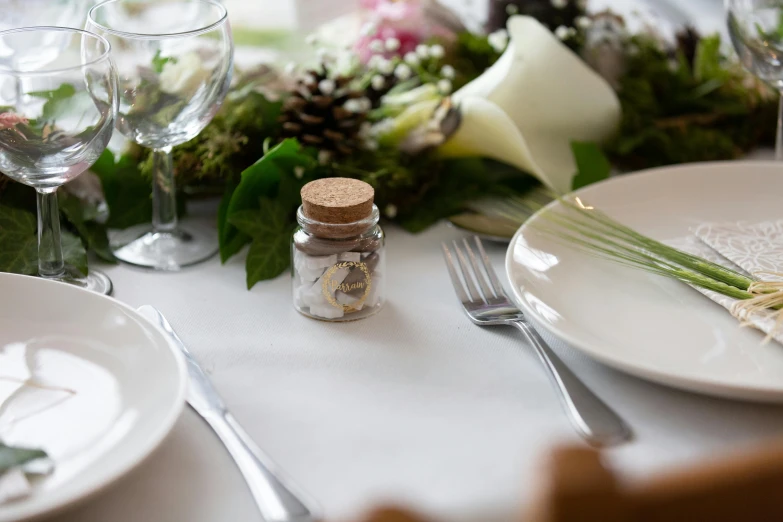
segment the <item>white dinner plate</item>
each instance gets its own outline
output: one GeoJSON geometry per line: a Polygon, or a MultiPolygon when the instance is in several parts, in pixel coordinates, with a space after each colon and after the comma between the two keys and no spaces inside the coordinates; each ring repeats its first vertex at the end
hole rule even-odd
{"type": "Polygon", "coordinates": [[[0,273],[0,440],[10,445],[41,448],[47,451],[56,465],[52,474],[33,480],[33,493],[26,498],[0,505],[0,522],[21,520],[51,512],[82,499],[106,486],[142,461],[167,435],[183,408],[187,379],[183,357],[168,341],[165,336],[132,309],[115,300],[70,285],[29,277],[0,273]]]}
{"type": "MultiPolygon", "coordinates": [[[[512,240],[507,253],[506,267],[516,303],[539,324],[561,339],[607,365],[662,384],[715,396],[771,402],[783,402],[783,346],[774,342],[762,346],[763,333],[743,327],[725,310],[685,284],[589,255],[534,229],[540,213],[523,225],[512,240]]],[[[753,222],[783,218],[783,165],[767,162],[727,162],[694,164],[651,170],[615,178],[581,189],[576,194],[587,204],[597,207],[623,223],[660,241],[685,237],[696,226],[705,222],[753,222]]]]}

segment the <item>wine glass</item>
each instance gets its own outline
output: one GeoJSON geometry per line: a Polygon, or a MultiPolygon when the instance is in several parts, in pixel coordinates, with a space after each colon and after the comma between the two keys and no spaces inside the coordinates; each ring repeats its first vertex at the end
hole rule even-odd
{"type": "Polygon", "coordinates": [[[106,148],[112,134],[118,106],[116,72],[110,56],[111,46],[105,38],[82,30],[53,27],[34,27],[0,31],[0,55],[11,59],[0,63],[0,172],[36,190],[38,210],[38,270],[40,276],[76,284],[97,292],[110,294],[112,286],[106,274],[93,270],[86,276],[65,265],[61,241],[57,193],[58,187],[75,178],[90,167],[106,148]],[[24,49],[22,42],[52,42],[52,47],[45,50],[54,60],[13,60],[14,49],[24,49]]]}
{"type": "Polygon", "coordinates": [[[88,14],[87,29],[105,37],[111,42],[119,73],[120,107],[116,127],[125,135],[140,145],[152,149],[153,185],[153,213],[151,226],[131,227],[113,238],[114,253],[121,261],[138,266],[171,271],[206,260],[218,251],[217,233],[214,226],[178,222],[175,181],[172,169],[171,148],[197,136],[216,114],[226,95],[230,84],[233,62],[233,44],[226,9],[215,0],[108,0],[93,7],[88,14]]]}
{"type": "Polygon", "coordinates": [[[729,33],[742,65],[760,79],[774,87],[781,94],[778,117],[775,157],[778,161],[783,161],[783,0],[725,0],[729,33]]]}

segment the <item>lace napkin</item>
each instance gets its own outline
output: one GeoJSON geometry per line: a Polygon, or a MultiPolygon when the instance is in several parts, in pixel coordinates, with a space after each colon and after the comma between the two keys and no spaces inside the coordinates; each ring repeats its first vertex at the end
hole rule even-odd
{"type": "MultiPolygon", "coordinates": [[[[767,273],[772,272],[783,272],[783,219],[750,224],[745,222],[713,224],[704,224],[694,230],[694,236],[673,242],[676,247],[747,275],[768,272],[762,276],[765,281],[778,281],[783,279],[767,273]]],[[[767,334],[775,330],[774,312],[757,312],[746,318],[750,324],[767,334]]],[[[701,293],[730,311],[737,300],[705,289],[695,288],[701,293]]],[[[783,331],[779,331],[771,337],[783,345],[783,331]]]]}

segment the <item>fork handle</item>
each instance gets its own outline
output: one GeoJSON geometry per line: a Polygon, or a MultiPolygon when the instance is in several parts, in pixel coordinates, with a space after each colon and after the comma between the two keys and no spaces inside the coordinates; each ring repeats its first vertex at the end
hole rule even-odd
{"type": "Polygon", "coordinates": [[[572,423],[581,436],[590,444],[598,446],[610,446],[629,440],[632,436],[632,432],[626,423],[579,379],[553,351],[529,323],[522,321],[515,321],[511,323],[521,331],[533,346],[559,392],[561,402],[572,423]]]}

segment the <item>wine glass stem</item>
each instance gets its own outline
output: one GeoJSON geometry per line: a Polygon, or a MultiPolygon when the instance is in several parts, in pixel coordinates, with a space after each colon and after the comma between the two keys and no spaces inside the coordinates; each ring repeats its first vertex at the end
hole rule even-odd
{"type": "Polygon", "coordinates": [[[56,189],[37,189],[37,207],[39,275],[46,278],[60,278],[64,275],[65,271],[62,247],[58,203],[56,189]]]}
{"type": "Polygon", "coordinates": [[[178,224],[176,198],[176,193],[171,154],[171,146],[153,150],[153,229],[157,232],[170,232],[176,229],[178,224]]]}
{"type": "Polygon", "coordinates": [[[776,138],[775,157],[776,161],[783,161],[783,91],[781,91],[779,103],[777,125],[776,138]]]}

